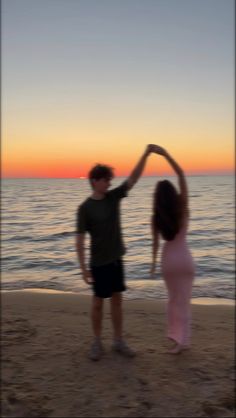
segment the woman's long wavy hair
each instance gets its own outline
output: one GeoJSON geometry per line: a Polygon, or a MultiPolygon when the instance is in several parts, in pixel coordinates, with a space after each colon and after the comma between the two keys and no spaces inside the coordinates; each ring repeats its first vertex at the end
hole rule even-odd
{"type": "Polygon", "coordinates": [[[170,241],[174,239],[176,235],[179,231],[181,224],[182,216],[182,212],[183,212],[181,203],[180,196],[171,182],[167,180],[164,180],[157,183],[156,188],[154,193],[153,206],[153,224],[155,229],[158,229],[165,240],[170,241]]]}

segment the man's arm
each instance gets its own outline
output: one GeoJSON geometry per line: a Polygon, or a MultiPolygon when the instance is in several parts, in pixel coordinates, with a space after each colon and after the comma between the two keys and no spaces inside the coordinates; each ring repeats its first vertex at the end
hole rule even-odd
{"type": "Polygon", "coordinates": [[[137,182],[143,171],[145,166],[146,160],[148,156],[152,151],[151,149],[152,145],[148,145],[144,153],[135,167],[128,178],[127,181],[128,190],[130,190],[135,184],[137,182]]]}
{"type": "Polygon", "coordinates": [[[91,284],[92,282],[92,280],[90,272],[86,267],[85,258],[85,244],[84,246],[85,240],[85,235],[86,234],[80,233],[76,235],[76,249],[82,274],[83,279],[87,284],[91,284]]]}

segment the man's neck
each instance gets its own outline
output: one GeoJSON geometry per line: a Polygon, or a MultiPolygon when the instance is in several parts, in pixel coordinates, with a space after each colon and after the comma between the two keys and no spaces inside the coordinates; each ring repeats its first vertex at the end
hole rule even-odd
{"type": "Polygon", "coordinates": [[[97,200],[102,200],[105,196],[105,194],[103,193],[99,193],[101,192],[94,191],[91,196],[92,199],[97,200]]]}

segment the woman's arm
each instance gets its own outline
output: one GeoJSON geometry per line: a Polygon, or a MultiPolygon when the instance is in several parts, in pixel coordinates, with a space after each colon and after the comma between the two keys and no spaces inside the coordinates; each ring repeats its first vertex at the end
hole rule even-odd
{"type": "Polygon", "coordinates": [[[180,166],[178,164],[169,154],[165,149],[157,145],[153,145],[151,150],[156,153],[160,155],[164,156],[176,173],[178,177],[178,181],[180,189],[181,196],[184,208],[188,211],[188,191],[187,184],[184,172],[180,166]]]}
{"type": "Polygon", "coordinates": [[[158,251],[159,245],[159,234],[154,225],[154,217],[152,217],[151,221],[151,225],[152,243],[152,262],[150,274],[151,279],[153,279],[155,274],[156,268],[156,263],[158,251]]]}

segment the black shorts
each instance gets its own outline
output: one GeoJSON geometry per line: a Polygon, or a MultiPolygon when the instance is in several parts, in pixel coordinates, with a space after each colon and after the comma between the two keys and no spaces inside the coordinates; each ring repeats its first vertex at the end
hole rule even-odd
{"type": "Polygon", "coordinates": [[[124,271],[123,264],[121,259],[113,262],[105,265],[99,266],[92,266],[91,268],[92,276],[94,281],[92,286],[93,286],[94,295],[101,298],[107,298],[111,297],[114,292],[121,292],[127,290],[124,281],[124,271]]]}

